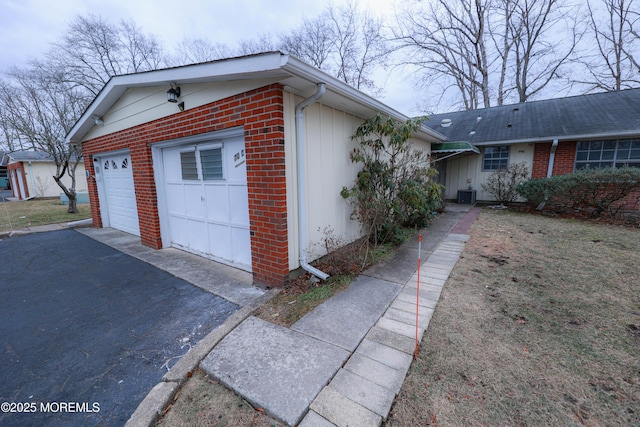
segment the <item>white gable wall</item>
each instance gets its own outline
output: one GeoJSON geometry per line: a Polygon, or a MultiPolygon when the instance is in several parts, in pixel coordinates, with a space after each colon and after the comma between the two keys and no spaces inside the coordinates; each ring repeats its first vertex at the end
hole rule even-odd
{"type": "MultiPolygon", "coordinates": [[[[177,103],[168,103],[166,93],[170,86],[168,81],[167,86],[140,87],[128,89],[103,117],[104,125],[94,126],[83,140],[87,140],[113,133],[175,114],[179,111],[177,103]]],[[[244,80],[221,82],[215,82],[181,85],[177,82],[181,90],[179,101],[185,103],[185,111],[193,108],[274,83],[277,79],[266,79],[244,80]]]]}

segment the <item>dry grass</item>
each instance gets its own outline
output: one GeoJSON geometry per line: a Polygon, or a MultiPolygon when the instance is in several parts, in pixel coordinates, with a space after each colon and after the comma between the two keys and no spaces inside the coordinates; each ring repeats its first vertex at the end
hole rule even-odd
{"type": "Polygon", "coordinates": [[[496,211],[483,211],[470,230],[470,240],[446,285],[421,346],[419,357],[412,366],[385,426],[581,426],[640,426],[640,229],[496,211]]]}
{"type": "Polygon", "coordinates": [[[261,427],[282,427],[286,425],[271,418],[254,408],[239,396],[231,392],[222,385],[206,376],[202,371],[197,371],[182,388],[171,406],[165,411],[166,413],[156,426],[187,427],[238,427],[242,426],[261,427]]]}
{"type": "Polygon", "coordinates": [[[0,232],[8,232],[28,227],[65,222],[70,222],[90,218],[91,214],[90,208],[88,204],[78,204],[80,214],[71,214],[67,213],[68,206],[60,203],[59,199],[39,199],[33,200],[0,203],[0,232]]]}

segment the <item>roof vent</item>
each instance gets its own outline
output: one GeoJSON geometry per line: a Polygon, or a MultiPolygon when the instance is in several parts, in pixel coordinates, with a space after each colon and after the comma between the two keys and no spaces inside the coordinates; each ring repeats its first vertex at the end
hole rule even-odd
{"type": "Polygon", "coordinates": [[[480,122],[482,119],[481,115],[480,117],[479,115],[476,119],[476,123],[480,122]]]}
{"type": "Polygon", "coordinates": [[[471,136],[475,135],[476,131],[474,130],[473,130],[469,132],[470,137],[471,136]]]}
{"type": "Polygon", "coordinates": [[[441,123],[441,127],[445,128],[450,127],[452,123],[451,119],[442,119],[441,123]]]}

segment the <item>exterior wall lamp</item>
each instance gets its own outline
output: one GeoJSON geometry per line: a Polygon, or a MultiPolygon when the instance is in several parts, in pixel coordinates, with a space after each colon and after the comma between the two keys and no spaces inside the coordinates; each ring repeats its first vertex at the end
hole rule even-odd
{"type": "Polygon", "coordinates": [[[167,92],[167,101],[171,103],[177,103],[180,96],[180,87],[177,86],[176,83],[172,82],[170,83],[171,87],[167,92]]]}

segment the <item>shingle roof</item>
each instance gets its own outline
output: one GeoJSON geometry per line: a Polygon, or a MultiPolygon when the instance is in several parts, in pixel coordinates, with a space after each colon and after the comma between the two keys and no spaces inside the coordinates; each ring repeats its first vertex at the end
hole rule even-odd
{"type": "Polygon", "coordinates": [[[48,162],[53,161],[52,157],[49,153],[42,151],[20,150],[7,153],[11,159],[11,160],[20,162],[29,161],[44,162],[48,162]]]}
{"type": "Polygon", "coordinates": [[[609,92],[530,102],[466,111],[432,115],[425,125],[446,136],[449,141],[467,141],[476,145],[483,145],[499,142],[504,143],[560,140],[634,136],[640,135],[640,88],[613,92],[609,92]],[[450,127],[442,127],[441,122],[446,119],[451,119],[450,127]]]}

